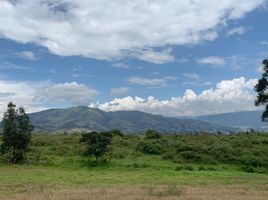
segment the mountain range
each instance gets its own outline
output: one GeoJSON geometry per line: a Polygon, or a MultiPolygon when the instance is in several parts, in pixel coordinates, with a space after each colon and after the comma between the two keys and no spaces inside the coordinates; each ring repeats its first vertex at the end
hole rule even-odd
{"type": "Polygon", "coordinates": [[[63,109],[51,109],[29,114],[30,119],[35,128],[35,132],[66,132],[89,131],[105,131],[113,129],[118,129],[126,133],[131,133],[138,134],[142,133],[147,129],[154,129],[163,133],[173,133],[177,132],[184,133],[209,132],[214,133],[219,131],[224,133],[236,131],[243,131],[251,129],[262,131],[268,131],[268,122],[262,122],[260,118],[262,111],[250,111],[227,113],[214,115],[200,116],[191,118],[187,117],[172,118],[159,115],[154,115],[138,111],[126,111],[106,112],[99,109],[86,107],[87,106],[81,106],[79,107],[75,107],[63,109]]]}
{"type": "Polygon", "coordinates": [[[256,111],[250,111],[236,112],[220,114],[215,115],[211,115],[195,117],[195,119],[201,120],[206,122],[219,124],[223,126],[238,128],[242,130],[247,130],[252,129],[260,131],[268,131],[268,122],[262,122],[261,117],[263,111],[258,110],[256,111]]]}
{"type": "Polygon", "coordinates": [[[52,109],[30,114],[29,114],[31,121],[35,128],[35,131],[40,132],[56,132],[85,130],[88,131],[92,130],[97,131],[105,131],[113,129],[118,129],[126,133],[137,133],[135,134],[143,133],[147,129],[154,129],[163,133],[170,133],[181,132],[185,133],[194,132],[218,132],[216,131],[226,132],[235,131],[236,128],[229,127],[199,120],[200,119],[180,119],[164,117],[159,115],[154,115],[138,111],[127,111],[107,112],[94,108],[81,106],[79,107],[75,107],[64,109],[52,109]]]}

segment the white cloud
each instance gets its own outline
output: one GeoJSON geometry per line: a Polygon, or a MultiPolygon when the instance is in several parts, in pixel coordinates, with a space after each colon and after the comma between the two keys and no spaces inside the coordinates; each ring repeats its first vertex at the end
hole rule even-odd
{"type": "Polygon", "coordinates": [[[114,96],[118,96],[126,93],[129,92],[130,89],[127,87],[120,87],[116,88],[112,88],[111,91],[111,95],[114,96]]]}
{"type": "Polygon", "coordinates": [[[33,60],[32,61],[37,59],[37,56],[31,51],[20,51],[22,52],[17,52],[17,55],[21,58],[29,60],[33,60]]]}
{"type": "Polygon", "coordinates": [[[37,92],[35,99],[42,102],[53,103],[53,104],[58,103],[65,103],[73,105],[89,105],[90,102],[92,102],[93,98],[99,94],[96,90],[92,89],[87,86],[83,84],[79,84],[75,82],[70,82],[72,83],[65,83],[55,84],[48,87],[45,87],[37,92]]]}
{"type": "Polygon", "coordinates": [[[168,48],[163,51],[159,52],[154,51],[150,49],[144,50],[140,52],[140,53],[136,55],[137,58],[144,61],[149,62],[156,64],[162,64],[175,61],[175,58],[171,55],[172,49],[168,48]]]}
{"type": "Polygon", "coordinates": [[[16,106],[23,106],[25,107],[27,112],[32,112],[44,109],[45,107],[44,107],[37,102],[34,102],[34,97],[36,92],[36,88],[34,88],[40,86],[38,85],[43,85],[43,83],[33,84],[32,84],[28,82],[5,81],[0,80],[0,85],[1,93],[4,94],[11,94],[9,95],[1,95],[0,98],[0,120],[2,117],[3,113],[6,109],[8,102],[12,101],[18,105],[16,106]]]}
{"type": "Polygon", "coordinates": [[[205,82],[196,84],[198,85],[196,86],[208,86],[214,84],[212,82],[208,81],[205,82]]]}
{"type": "Polygon", "coordinates": [[[100,0],[19,0],[14,1],[6,0],[0,0],[0,37],[7,38],[22,43],[33,43],[47,48],[51,53],[62,56],[67,56],[80,55],[88,58],[113,60],[128,57],[137,57],[142,60],[159,64],[172,61],[174,56],[158,50],[167,46],[180,45],[191,45],[198,44],[202,42],[215,40],[220,30],[218,27],[227,26],[227,22],[244,17],[247,13],[261,6],[267,0],[219,0],[221,1],[209,0],[196,1],[188,0],[181,0],[178,4],[178,0],[168,0],[164,1],[160,0],[151,1],[143,0],[112,0],[114,1],[100,0]],[[151,50],[143,52],[143,50],[148,48],[151,50]],[[142,54],[137,54],[137,52],[142,52],[142,54]]]}
{"type": "Polygon", "coordinates": [[[122,69],[129,69],[130,67],[130,65],[123,63],[113,63],[111,66],[115,68],[122,69]]]}
{"type": "Polygon", "coordinates": [[[6,97],[15,96],[16,94],[17,93],[5,92],[0,92],[0,97],[6,97]]]}
{"type": "Polygon", "coordinates": [[[225,59],[221,57],[210,56],[208,57],[202,58],[197,60],[197,63],[207,65],[220,65],[222,66],[226,64],[226,60],[225,59]]]}
{"type": "Polygon", "coordinates": [[[226,34],[227,37],[235,35],[241,35],[247,32],[248,30],[248,29],[242,26],[238,26],[240,27],[236,27],[228,31],[226,34]]]}
{"type": "Polygon", "coordinates": [[[168,76],[167,77],[157,78],[148,78],[136,77],[132,77],[128,79],[128,82],[132,84],[141,85],[154,88],[155,87],[166,87],[170,84],[168,82],[172,80],[174,80],[177,78],[168,76]]]}
{"type": "Polygon", "coordinates": [[[192,79],[196,80],[199,79],[199,75],[191,73],[183,73],[183,76],[186,78],[192,79]]]}
{"type": "Polygon", "coordinates": [[[256,109],[254,105],[254,101],[255,97],[253,93],[253,88],[257,81],[256,79],[251,79],[247,80],[243,77],[231,80],[224,80],[217,84],[215,88],[205,90],[199,94],[196,94],[193,90],[188,89],[183,96],[176,97],[166,100],[158,100],[151,96],[145,99],[138,97],[134,97],[116,98],[112,101],[101,104],[95,106],[106,111],[133,110],[138,110],[147,112],[155,114],[161,114],[167,116],[185,116],[202,115],[237,111],[244,110],[252,110],[256,109]]]}
{"type": "Polygon", "coordinates": [[[58,83],[60,84],[49,82],[35,82],[13,81],[0,80],[0,91],[1,89],[0,98],[0,113],[1,117],[6,108],[7,104],[11,101],[20,106],[25,107],[27,112],[33,112],[43,110],[48,108],[52,105],[64,106],[81,105],[89,105],[93,99],[98,93],[96,90],[90,88],[85,85],[74,82],[68,83],[58,83]]]}
{"type": "Polygon", "coordinates": [[[197,63],[203,65],[207,65],[212,68],[224,68],[229,69],[236,70],[240,69],[244,67],[249,67],[256,64],[256,58],[254,58],[251,56],[233,55],[234,56],[222,57],[210,56],[208,57],[197,59],[197,63]]]}

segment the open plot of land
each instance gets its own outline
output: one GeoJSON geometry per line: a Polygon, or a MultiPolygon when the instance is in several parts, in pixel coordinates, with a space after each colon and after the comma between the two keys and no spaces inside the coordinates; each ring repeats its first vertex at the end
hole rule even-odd
{"type": "Polygon", "coordinates": [[[156,199],[171,200],[175,199],[200,200],[221,200],[225,199],[246,200],[268,200],[267,146],[268,142],[267,134],[253,134],[251,135],[200,135],[164,136],[158,139],[147,139],[142,136],[114,136],[112,146],[113,151],[111,163],[106,164],[95,167],[90,166],[80,157],[83,147],[79,142],[79,135],[64,136],[60,135],[34,135],[32,141],[26,162],[19,165],[10,165],[4,156],[0,156],[0,200],[100,200],[109,199],[113,200],[156,199]]]}
{"type": "Polygon", "coordinates": [[[85,169],[72,169],[45,167],[15,166],[2,166],[0,169],[0,200],[7,200],[81,200],[94,199],[98,200],[107,199],[131,199],[201,199],[252,199],[265,200],[268,196],[268,175],[239,172],[229,170],[225,171],[177,171],[170,169],[142,169],[113,167],[85,169]]]}

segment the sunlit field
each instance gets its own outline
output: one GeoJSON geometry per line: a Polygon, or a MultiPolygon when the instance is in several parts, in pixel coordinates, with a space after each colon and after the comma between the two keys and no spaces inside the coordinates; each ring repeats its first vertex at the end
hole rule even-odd
{"type": "MultiPolygon", "coordinates": [[[[254,167],[255,172],[246,172],[248,166],[242,164],[229,162],[225,164],[217,160],[215,164],[207,162],[207,156],[205,160],[188,160],[182,157],[174,159],[166,158],[164,150],[161,153],[151,154],[137,150],[137,146],[147,140],[142,136],[126,136],[122,137],[116,136],[113,141],[113,157],[111,162],[100,166],[90,166],[85,163],[79,155],[82,148],[77,142],[80,136],[34,135],[27,162],[19,165],[11,165],[6,162],[4,157],[1,157],[0,176],[0,199],[7,200],[40,200],[47,199],[56,200],[117,199],[205,199],[267,199],[268,191],[268,175],[265,171],[266,167],[254,167]]],[[[200,148],[206,143],[214,142],[218,141],[218,145],[225,140],[224,145],[233,143],[239,147],[237,141],[243,142],[245,150],[250,154],[256,151],[261,155],[265,155],[267,151],[266,145],[267,135],[256,135],[217,136],[213,135],[182,136],[173,141],[183,142],[187,146],[191,143],[192,146],[198,143],[200,148]]],[[[159,140],[160,147],[163,147],[163,141],[171,141],[172,136],[165,136],[159,140]]],[[[193,152],[198,152],[198,149],[193,148],[193,152]]]]}

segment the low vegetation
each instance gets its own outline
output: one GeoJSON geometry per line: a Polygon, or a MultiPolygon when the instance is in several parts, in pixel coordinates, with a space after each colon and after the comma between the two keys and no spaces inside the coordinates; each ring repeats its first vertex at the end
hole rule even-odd
{"type": "Polygon", "coordinates": [[[41,200],[46,199],[50,200],[73,199],[85,200],[92,199],[98,200],[105,199],[161,199],[166,200],[171,199],[216,199],[220,200],[227,199],[266,199],[268,189],[267,159],[268,151],[268,135],[254,133],[231,135],[212,135],[208,134],[190,135],[166,135],[158,137],[150,137],[134,135],[124,135],[114,132],[111,142],[107,147],[110,151],[104,153],[100,159],[107,158],[109,152],[111,157],[110,162],[102,162],[97,165],[89,165],[88,159],[82,156],[87,149],[87,143],[79,143],[82,134],[66,135],[34,134],[25,162],[19,165],[10,165],[3,155],[0,161],[0,200],[41,200]],[[148,151],[149,148],[158,149],[148,151]],[[218,154],[212,152],[217,150],[218,154]],[[225,156],[219,155],[223,152],[225,156]]]}
{"type": "MultiPolygon", "coordinates": [[[[137,168],[142,167],[150,167],[150,163],[145,162],[141,163],[135,163],[135,161],[142,160],[146,157],[154,157],[175,165],[176,170],[185,169],[192,171],[191,167],[185,166],[198,165],[198,170],[203,170],[212,169],[212,166],[227,165],[234,166],[238,169],[247,172],[268,173],[268,134],[251,132],[238,134],[228,135],[199,134],[187,135],[176,134],[172,135],[163,135],[151,130],[147,131],[144,136],[134,135],[124,135],[119,131],[114,130],[110,132],[100,133],[95,132],[85,134],[61,135],[37,134],[33,135],[25,163],[33,165],[52,166],[63,166],[67,167],[71,165],[80,166],[92,161],[100,165],[111,165],[115,163],[122,164],[132,162],[131,165],[137,168]]],[[[6,162],[6,158],[2,156],[2,162],[6,162]]]]}

